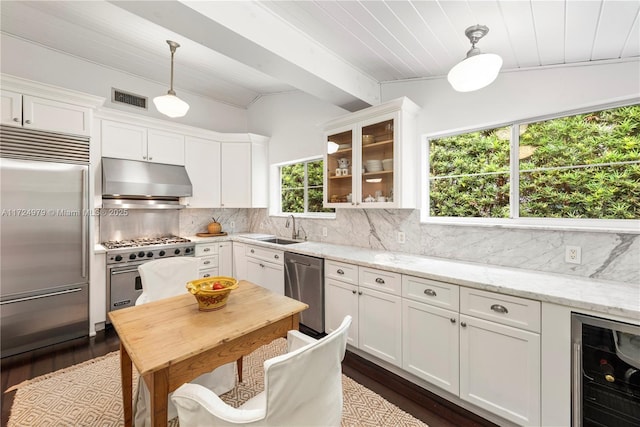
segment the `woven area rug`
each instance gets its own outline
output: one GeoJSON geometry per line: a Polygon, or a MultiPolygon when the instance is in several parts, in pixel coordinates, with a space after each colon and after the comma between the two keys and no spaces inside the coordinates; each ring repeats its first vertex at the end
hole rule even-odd
{"type": "MultiPolygon", "coordinates": [[[[119,352],[114,352],[104,356],[27,381],[14,387],[17,390],[7,427],[29,426],[33,427],[46,426],[124,426],[122,413],[120,375],[119,368],[119,352]]],[[[344,404],[342,426],[348,426],[426,426],[426,425],[363,386],[343,375],[344,404]]],[[[231,406],[237,407],[263,390],[263,361],[286,351],[286,340],[280,339],[260,348],[243,359],[243,381],[236,388],[220,397],[231,406]]],[[[169,427],[178,427],[177,418],[169,422],[169,427]]],[[[137,374],[134,369],[134,385],[137,381],[137,374]]]]}

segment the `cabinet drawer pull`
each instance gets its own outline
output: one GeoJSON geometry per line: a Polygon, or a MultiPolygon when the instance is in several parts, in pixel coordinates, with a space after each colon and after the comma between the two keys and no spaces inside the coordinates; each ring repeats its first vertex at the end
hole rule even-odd
{"type": "Polygon", "coordinates": [[[437,295],[435,291],[431,289],[425,289],[424,292],[427,296],[435,297],[437,295]]]}
{"type": "Polygon", "coordinates": [[[453,324],[457,323],[456,322],[456,319],[454,318],[450,318],[450,322],[453,324]]]}
{"type": "Polygon", "coordinates": [[[25,120],[25,124],[31,124],[31,120],[25,120]]]}
{"type": "Polygon", "coordinates": [[[263,267],[264,269],[265,265],[260,263],[259,265],[262,269],[263,267]]]}
{"type": "Polygon", "coordinates": [[[381,278],[376,278],[375,282],[379,284],[383,284],[386,282],[381,278]]]}
{"type": "Polygon", "coordinates": [[[205,248],[204,247],[203,252],[209,252],[210,250],[210,248],[205,248]]]}
{"type": "Polygon", "coordinates": [[[356,290],[352,290],[352,293],[355,294],[356,294],[356,290]]]}
{"type": "Polygon", "coordinates": [[[345,274],[343,270],[341,269],[339,269],[335,272],[337,272],[337,274],[343,275],[345,274]]]}
{"type": "Polygon", "coordinates": [[[254,249],[251,249],[250,251],[251,253],[255,253],[254,249]]]}
{"type": "Polygon", "coordinates": [[[497,304],[493,304],[490,308],[497,313],[506,314],[508,313],[508,309],[505,307],[501,305],[497,304]]]}
{"type": "Polygon", "coordinates": [[[279,259],[279,255],[277,254],[275,254],[274,257],[275,259],[279,259]]]}
{"type": "Polygon", "coordinates": [[[153,160],[153,158],[151,157],[149,157],[149,160],[153,160]]]}
{"type": "Polygon", "coordinates": [[[19,122],[20,121],[19,118],[15,117],[16,118],[13,118],[14,123],[15,122],[19,122]]]}
{"type": "Polygon", "coordinates": [[[208,273],[203,275],[204,278],[209,277],[210,277],[210,274],[208,273]]]}
{"type": "Polygon", "coordinates": [[[211,263],[210,262],[208,259],[206,262],[205,260],[203,264],[207,265],[211,263]]]}
{"type": "Polygon", "coordinates": [[[362,295],[363,293],[364,292],[360,291],[359,290],[358,295],[362,295]]]}
{"type": "Polygon", "coordinates": [[[466,322],[462,322],[459,324],[463,327],[466,327],[467,326],[466,322]]]}

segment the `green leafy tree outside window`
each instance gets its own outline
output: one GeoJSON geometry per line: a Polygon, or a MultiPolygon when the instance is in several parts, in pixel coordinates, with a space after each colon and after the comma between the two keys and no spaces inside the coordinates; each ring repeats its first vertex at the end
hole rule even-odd
{"type": "MultiPolygon", "coordinates": [[[[640,219],[640,105],[634,105],[521,125],[513,124],[518,130],[519,167],[518,212],[519,217],[561,218],[640,219]]],[[[430,140],[429,145],[429,180],[430,216],[504,218],[511,217],[509,197],[513,182],[509,170],[510,145],[512,126],[430,140]]]]}
{"type": "Polygon", "coordinates": [[[314,160],[316,161],[301,162],[283,166],[280,169],[281,183],[281,213],[309,213],[334,212],[334,209],[327,209],[323,207],[323,160],[314,160]]]}

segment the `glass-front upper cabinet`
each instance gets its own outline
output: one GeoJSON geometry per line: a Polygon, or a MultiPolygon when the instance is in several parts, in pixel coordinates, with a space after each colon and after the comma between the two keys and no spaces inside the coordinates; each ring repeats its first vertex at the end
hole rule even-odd
{"type": "Polygon", "coordinates": [[[325,143],[326,141],[324,188],[324,206],[334,208],[417,208],[417,195],[419,179],[419,160],[418,137],[416,130],[416,115],[420,108],[406,97],[362,110],[334,120],[325,125],[325,143]]]}
{"type": "Polygon", "coordinates": [[[327,138],[327,158],[325,162],[325,206],[328,204],[351,204],[353,201],[352,196],[353,190],[353,149],[354,129],[349,129],[344,131],[328,135],[327,138]]]}

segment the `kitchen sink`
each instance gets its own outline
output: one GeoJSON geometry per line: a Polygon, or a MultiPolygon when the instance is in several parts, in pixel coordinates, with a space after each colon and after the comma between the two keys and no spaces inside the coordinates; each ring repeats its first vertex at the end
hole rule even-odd
{"type": "Polygon", "coordinates": [[[273,243],[282,245],[286,245],[298,243],[302,243],[301,242],[282,238],[275,237],[273,238],[257,239],[264,242],[266,242],[273,243]]]}

